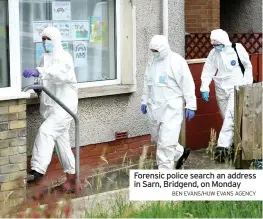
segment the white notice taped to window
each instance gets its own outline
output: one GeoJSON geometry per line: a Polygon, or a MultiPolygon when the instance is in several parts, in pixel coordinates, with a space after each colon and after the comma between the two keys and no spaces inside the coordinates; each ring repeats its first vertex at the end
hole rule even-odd
{"type": "Polygon", "coordinates": [[[33,24],[33,41],[36,42],[42,42],[42,39],[41,34],[45,28],[53,26],[53,23],[49,21],[40,22],[36,21],[34,21],[33,24]]]}
{"type": "Polygon", "coordinates": [[[71,3],[68,1],[53,1],[52,4],[52,19],[55,20],[71,20],[71,3]]]}
{"type": "Polygon", "coordinates": [[[205,200],[209,201],[216,200],[228,201],[239,200],[262,200],[263,194],[262,186],[263,178],[263,170],[170,170],[165,171],[155,170],[130,170],[130,201],[165,201],[194,200],[198,201],[205,200]]]}
{"type": "Polygon", "coordinates": [[[87,66],[87,57],[88,53],[87,52],[88,42],[86,41],[74,41],[73,43],[73,47],[74,61],[75,67],[82,67],[87,66]]]}
{"type": "Polygon", "coordinates": [[[61,34],[62,40],[63,41],[70,41],[72,38],[71,23],[69,22],[54,22],[53,24],[53,28],[54,27],[58,28],[61,34]]]}

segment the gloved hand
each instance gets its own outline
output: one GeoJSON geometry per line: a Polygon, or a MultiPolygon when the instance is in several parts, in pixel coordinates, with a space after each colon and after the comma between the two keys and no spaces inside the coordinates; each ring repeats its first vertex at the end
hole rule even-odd
{"type": "Polygon", "coordinates": [[[207,103],[209,100],[209,92],[202,92],[202,99],[206,101],[207,103]]]}
{"type": "Polygon", "coordinates": [[[147,112],[147,105],[146,104],[142,104],[141,106],[141,110],[143,114],[146,114],[147,112]]]}
{"type": "Polygon", "coordinates": [[[23,73],[23,75],[25,78],[29,78],[33,76],[34,77],[39,77],[40,74],[38,70],[36,69],[25,69],[23,73]]]}
{"type": "Polygon", "coordinates": [[[186,117],[188,120],[189,122],[195,115],[195,111],[193,110],[187,109],[186,112],[186,117]]]}

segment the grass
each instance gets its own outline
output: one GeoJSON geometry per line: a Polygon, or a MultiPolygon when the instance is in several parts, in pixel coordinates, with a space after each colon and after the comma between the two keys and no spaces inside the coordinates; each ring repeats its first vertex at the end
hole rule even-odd
{"type": "MultiPolygon", "coordinates": [[[[170,202],[146,202],[142,205],[138,205],[138,202],[131,202],[118,196],[111,199],[110,207],[107,209],[100,205],[100,203],[92,209],[86,209],[85,218],[262,218],[262,201],[192,201],[170,202]]],[[[112,174],[112,178],[106,175],[115,170],[108,171],[104,165],[100,166],[90,178],[90,180],[85,180],[85,189],[93,190],[94,194],[99,194],[105,188],[110,187],[114,184],[121,184],[117,176],[119,172],[125,173],[128,177],[130,168],[134,168],[134,163],[124,154],[122,165],[114,171],[117,173],[112,174]]],[[[32,218],[43,217],[41,218],[54,217],[61,218],[70,217],[73,209],[69,199],[61,206],[57,205],[52,197],[46,196],[47,200],[49,200],[46,207],[42,209],[39,208],[39,203],[34,202],[30,203],[30,202],[25,206],[18,206],[12,209],[17,217],[17,212],[24,212],[27,206],[32,210],[29,213],[18,216],[26,218],[32,218]]],[[[140,169],[153,169],[154,163],[154,159],[147,157],[147,153],[148,147],[144,147],[139,162],[136,166],[140,169]]],[[[216,133],[212,128],[209,145],[205,152],[211,155],[211,160],[214,160],[213,154],[216,143],[216,133]]],[[[108,166],[108,162],[102,153],[101,160],[104,161],[108,166]]],[[[232,168],[233,163],[230,162],[226,164],[231,168],[232,168]]],[[[8,196],[7,201],[8,203],[9,196],[8,196]]],[[[5,209],[7,206],[3,206],[5,209]]]]}
{"type": "Polygon", "coordinates": [[[130,204],[117,206],[114,214],[110,214],[106,212],[99,212],[91,214],[86,213],[85,218],[262,218],[262,201],[184,201],[182,202],[153,202],[149,204],[143,206],[138,209],[131,205],[130,204]]]}
{"type": "Polygon", "coordinates": [[[132,212],[128,217],[139,218],[199,218],[262,218],[262,202],[256,201],[252,202],[242,201],[234,201],[230,202],[218,201],[187,201],[176,204],[169,204],[161,205],[160,203],[154,204],[147,208],[144,208],[137,212],[132,212]]]}

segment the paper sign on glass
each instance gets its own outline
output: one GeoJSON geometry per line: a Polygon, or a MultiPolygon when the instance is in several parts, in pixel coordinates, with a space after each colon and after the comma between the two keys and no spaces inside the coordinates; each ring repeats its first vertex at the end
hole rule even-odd
{"type": "Polygon", "coordinates": [[[33,41],[36,42],[42,42],[41,34],[44,29],[48,27],[53,26],[52,22],[35,22],[37,21],[33,22],[33,41]]]}
{"type": "Polygon", "coordinates": [[[54,22],[53,25],[54,27],[58,28],[61,34],[62,40],[65,41],[70,41],[72,38],[71,27],[71,23],[67,22],[54,22]]]}
{"type": "Polygon", "coordinates": [[[53,1],[52,4],[52,19],[55,20],[71,20],[71,3],[69,1],[65,2],[59,1],[53,1]]]}
{"type": "Polygon", "coordinates": [[[72,36],[73,40],[89,40],[89,21],[78,21],[76,22],[72,22],[72,26],[71,24],[72,30],[72,36]]]}
{"type": "Polygon", "coordinates": [[[87,66],[87,52],[88,42],[86,41],[74,41],[73,43],[73,47],[74,61],[75,67],[80,67],[87,66]]]}
{"type": "Polygon", "coordinates": [[[102,41],[102,25],[101,18],[99,17],[90,17],[90,42],[93,43],[97,43],[102,41]]]}

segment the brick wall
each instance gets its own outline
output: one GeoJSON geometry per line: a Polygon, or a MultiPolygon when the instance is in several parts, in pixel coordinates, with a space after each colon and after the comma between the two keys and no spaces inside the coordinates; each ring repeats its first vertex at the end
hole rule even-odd
{"type": "MultiPolygon", "coordinates": [[[[147,149],[147,155],[151,156],[152,155],[155,160],[155,153],[156,147],[150,145],[150,135],[141,136],[132,138],[128,138],[114,141],[106,143],[94,144],[80,147],[80,170],[82,176],[87,176],[91,170],[100,166],[107,166],[118,165],[122,164],[125,160],[126,163],[132,161],[138,161],[142,153],[144,147],[147,149]],[[105,158],[107,162],[101,158],[101,156],[105,158]]],[[[46,176],[48,180],[54,180],[61,177],[63,175],[63,171],[60,163],[58,157],[54,154],[51,162],[48,168],[46,176]]],[[[28,157],[28,170],[30,167],[30,161],[31,157],[28,157]]],[[[75,154],[75,149],[73,149],[73,153],[75,154]]]]}
{"type": "Polygon", "coordinates": [[[24,196],[24,188],[25,186],[22,179],[26,178],[26,158],[27,160],[26,151],[26,100],[11,100],[9,101],[0,101],[0,206],[9,193],[10,194],[9,199],[16,200],[24,196]],[[14,191],[11,193],[9,192],[14,191]]]}
{"type": "Polygon", "coordinates": [[[186,28],[186,32],[191,33],[205,33],[209,32],[214,29],[219,28],[220,28],[220,0],[185,0],[185,16],[186,28]]]}

